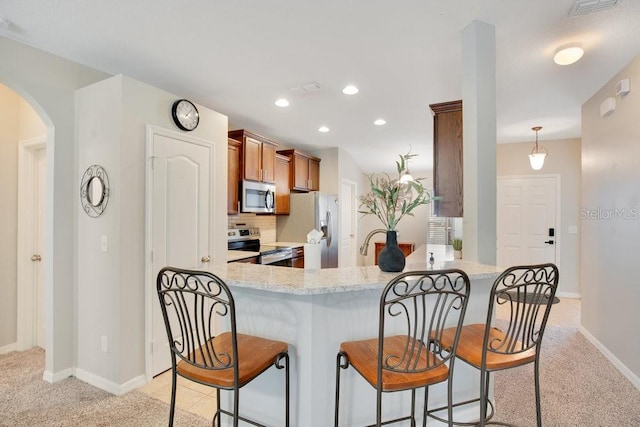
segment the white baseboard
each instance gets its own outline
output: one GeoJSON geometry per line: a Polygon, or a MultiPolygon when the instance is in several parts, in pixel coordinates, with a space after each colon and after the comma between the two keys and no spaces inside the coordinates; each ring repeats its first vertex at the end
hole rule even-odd
{"type": "Polygon", "coordinates": [[[74,375],[74,368],[68,368],[59,372],[53,373],[51,371],[45,370],[43,374],[43,380],[50,383],[54,383],[70,377],[74,375]]]}
{"type": "Polygon", "coordinates": [[[610,362],[634,385],[640,391],[640,377],[637,376],[630,370],[610,351],[582,326],[580,326],[579,330],[610,362]]]}
{"type": "Polygon", "coordinates": [[[13,344],[10,344],[0,347],[0,354],[5,354],[14,351],[16,351],[17,347],[17,344],[15,343],[11,343],[13,344]]]}
{"type": "Polygon", "coordinates": [[[79,379],[89,384],[99,388],[115,395],[122,395],[147,383],[145,375],[141,375],[130,380],[125,383],[120,385],[111,381],[82,369],[76,368],[75,371],[75,376],[79,379]]]}
{"type": "Polygon", "coordinates": [[[579,293],[563,292],[559,292],[555,295],[559,298],[582,299],[581,298],[581,294],[579,293]]]}

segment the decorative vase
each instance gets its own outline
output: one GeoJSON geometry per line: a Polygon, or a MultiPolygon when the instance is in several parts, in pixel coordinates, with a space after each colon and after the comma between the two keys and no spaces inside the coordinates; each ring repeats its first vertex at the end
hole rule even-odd
{"type": "Polygon", "coordinates": [[[397,241],[397,235],[396,231],[386,231],[386,240],[385,247],[380,252],[378,258],[378,265],[381,270],[387,272],[401,272],[405,266],[405,256],[403,252],[399,247],[397,241]]]}
{"type": "Polygon", "coordinates": [[[454,250],[454,259],[462,259],[462,251],[460,250],[454,250]]]}

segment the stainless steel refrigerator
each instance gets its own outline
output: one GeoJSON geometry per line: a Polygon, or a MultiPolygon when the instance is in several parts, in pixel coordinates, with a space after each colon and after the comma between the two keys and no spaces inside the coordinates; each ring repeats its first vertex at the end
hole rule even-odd
{"type": "Polygon", "coordinates": [[[339,243],[338,234],[339,230],[338,225],[339,212],[338,207],[338,195],[310,192],[308,193],[291,193],[290,198],[290,214],[277,216],[277,240],[284,242],[306,242],[309,231],[315,229],[323,233],[321,245],[321,268],[338,267],[338,247],[339,243]]]}

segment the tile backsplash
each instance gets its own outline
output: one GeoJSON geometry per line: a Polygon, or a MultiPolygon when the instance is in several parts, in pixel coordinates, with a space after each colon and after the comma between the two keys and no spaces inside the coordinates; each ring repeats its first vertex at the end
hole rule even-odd
{"type": "Polygon", "coordinates": [[[262,243],[276,242],[276,215],[259,215],[247,213],[241,213],[237,215],[228,215],[228,227],[232,228],[243,225],[257,227],[260,229],[261,236],[260,239],[262,243]]]}

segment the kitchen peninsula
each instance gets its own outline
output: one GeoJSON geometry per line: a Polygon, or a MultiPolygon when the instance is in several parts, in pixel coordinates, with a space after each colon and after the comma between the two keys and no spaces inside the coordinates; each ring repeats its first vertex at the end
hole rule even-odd
{"type": "MultiPolygon", "coordinates": [[[[333,424],[334,390],[336,356],[340,343],[347,340],[376,337],[378,328],[378,303],[383,288],[397,273],[384,273],[376,266],[310,270],[236,263],[214,266],[209,270],[230,285],[236,303],[238,331],[286,341],[290,346],[292,388],[291,393],[291,418],[293,427],[325,427],[333,424]]],[[[458,268],[466,272],[471,279],[471,294],[464,323],[484,323],[490,288],[501,269],[496,267],[463,261],[436,261],[432,267],[427,262],[426,249],[424,244],[408,257],[405,271],[433,269],[458,268]]],[[[281,372],[273,369],[241,390],[241,412],[274,425],[281,425],[282,415],[281,393],[270,392],[284,387],[281,372]]],[[[343,371],[342,408],[340,425],[362,425],[371,421],[375,406],[375,394],[373,389],[351,370],[343,371]]],[[[478,372],[459,362],[455,371],[454,400],[466,399],[478,393],[478,372]]],[[[402,393],[388,393],[383,396],[385,414],[391,415],[408,411],[409,396],[402,393]]],[[[441,384],[430,388],[430,404],[438,405],[446,403],[446,387],[441,384]]],[[[229,405],[228,397],[223,395],[223,405],[229,405]]]]}

